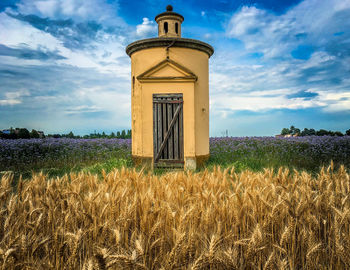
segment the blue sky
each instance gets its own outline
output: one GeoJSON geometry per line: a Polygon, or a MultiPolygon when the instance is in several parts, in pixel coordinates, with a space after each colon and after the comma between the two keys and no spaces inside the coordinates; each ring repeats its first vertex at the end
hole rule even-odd
{"type": "Polygon", "coordinates": [[[210,136],[222,136],[227,129],[230,136],[266,136],[278,134],[282,128],[291,126],[344,131],[350,128],[350,0],[292,0],[286,1],[274,0],[204,1],[194,0],[180,1],[74,0],[17,0],[0,0],[0,129],[11,127],[25,127],[43,130],[47,133],[64,133],[72,130],[75,134],[87,134],[95,131],[108,132],[130,128],[130,59],[125,53],[125,47],[135,40],[157,36],[157,29],[154,17],[165,10],[166,4],[172,4],[175,11],[186,17],[181,29],[183,37],[204,40],[216,49],[210,60],[210,136]]]}

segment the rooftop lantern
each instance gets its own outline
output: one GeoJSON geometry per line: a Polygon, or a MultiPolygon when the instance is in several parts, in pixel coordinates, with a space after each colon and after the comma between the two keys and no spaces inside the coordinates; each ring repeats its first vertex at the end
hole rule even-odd
{"type": "Polygon", "coordinates": [[[165,12],[161,13],[155,17],[158,27],[158,37],[135,41],[127,46],[126,52],[131,58],[131,75],[132,83],[131,87],[132,155],[135,165],[144,164],[155,167],[178,167],[188,169],[195,169],[203,164],[209,156],[209,59],[215,50],[208,44],[194,39],[181,38],[181,25],[184,20],[183,16],[173,11],[172,6],[168,5],[165,12]]]}
{"type": "Polygon", "coordinates": [[[158,36],[161,37],[174,37],[181,38],[181,25],[184,20],[183,16],[177,13],[173,12],[173,7],[169,4],[166,8],[166,12],[161,13],[155,17],[155,21],[157,22],[158,26],[158,36]]]}

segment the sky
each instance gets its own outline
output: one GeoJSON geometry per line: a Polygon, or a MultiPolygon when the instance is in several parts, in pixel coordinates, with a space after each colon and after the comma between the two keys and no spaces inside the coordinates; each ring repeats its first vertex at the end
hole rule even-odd
{"type": "Polygon", "coordinates": [[[133,41],[157,36],[157,25],[153,18],[165,10],[166,5],[173,4],[174,11],[183,15],[185,19],[182,25],[182,37],[198,39],[213,45],[215,52],[209,62],[210,114],[210,136],[251,136],[271,136],[280,133],[282,128],[293,125],[301,129],[305,128],[324,129],[344,132],[350,128],[350,0],[258,0],[219,0],[215,1],[183,0],[146,0],[140,1],[112,0],[0,0],[0,130],[12,127],[25,127],[51,133],[91,134],[95,131],[108,133],[131,128],[131,104],[130,59],[125,52],[125,47],[133,41]]]}

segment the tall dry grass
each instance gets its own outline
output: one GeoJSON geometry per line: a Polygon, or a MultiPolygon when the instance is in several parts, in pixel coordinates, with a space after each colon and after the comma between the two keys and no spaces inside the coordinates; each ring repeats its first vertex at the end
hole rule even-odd
{"type": "Polygon", "coordinates": [[[96,176],[81,173],[50,180],[43,174],[34,175],[31,181],[19,182],[16,192],[11,189],[11,175],[2,177],[0,192],[0,269],[195,269],[348,269],[350,265],[350,178],[343,166],[336,173],[330,168],[321,170],[317,178],[305,173],[291,172],[281,169],[277,172],[266,170],[262,173],[245,172],[241,173],[215,168],[213,172],[204,171],[200,173],[180,172],[156,176],[123,169],[103,176],[102,180],[96,176]]]}

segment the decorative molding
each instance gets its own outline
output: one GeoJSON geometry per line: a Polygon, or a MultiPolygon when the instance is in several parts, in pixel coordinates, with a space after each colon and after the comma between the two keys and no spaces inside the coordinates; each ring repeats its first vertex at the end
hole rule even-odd
{"type": "Polygon", "coordinates": [[[167,37],[161,37],[159,38],[153,38],[136,41],[130,44],[126,48],[126,53],[130,56],[135,52],[145,49],[161,47],[168,47],[170,44],[172,48],[173,47],[187,48],[201,51],[207,53],[209,57],[215,52],[212,46],[204,42],[198,40],[192,39],[183,38],[167,37]]]}
{"type": "Polygon", "coordinates": [[[198,79],[196,75],[191,71],[185,67],[174,61],[169,59],[166,59],[152,67],[147,70],[138,76],[137,75],[137,79],[141,82],[194,82],[198,79]],[[151,76],[153,75],[158,71],[168,66],[169,66],[180,73],[184,75],[182,76],[151,76]]]}

